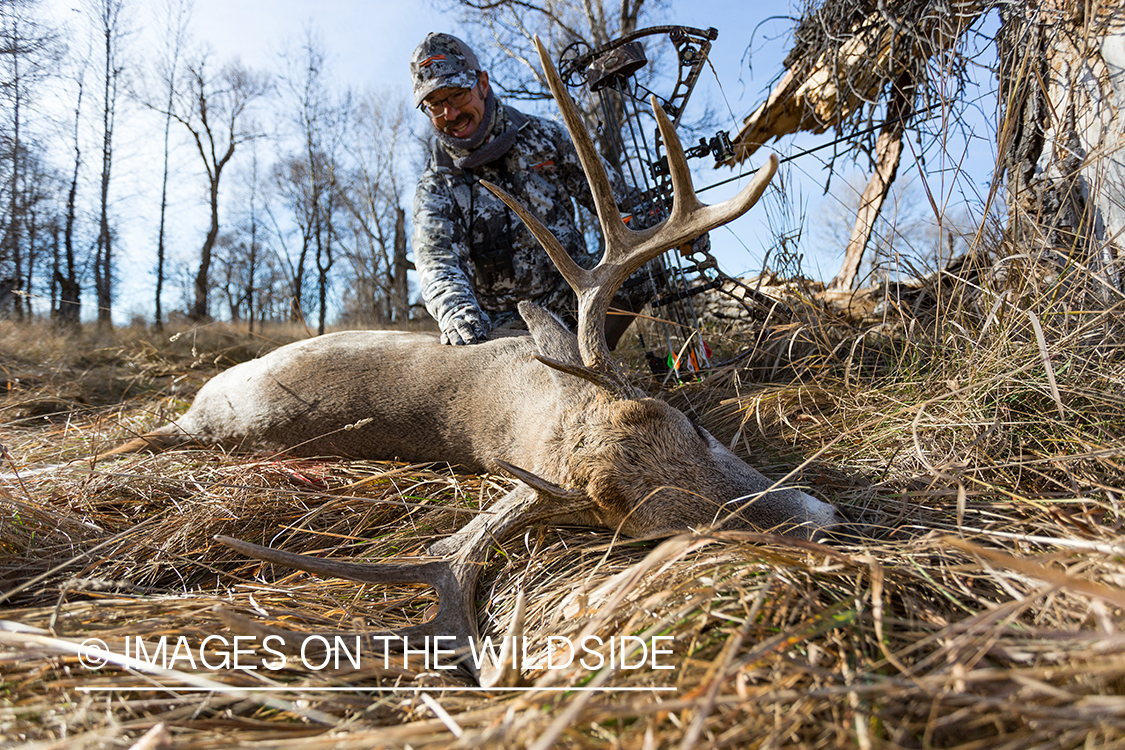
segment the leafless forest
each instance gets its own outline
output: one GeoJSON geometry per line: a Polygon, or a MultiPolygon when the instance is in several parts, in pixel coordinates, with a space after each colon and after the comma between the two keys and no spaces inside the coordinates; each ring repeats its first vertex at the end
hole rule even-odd
{"type": "Polygon", "coordinates": [[[50,319],[66,326],[94,318],[104,325],[111,323],[120,273],[152,273],[157,291],[149,302],[158,328],[170,318],[225,319],[253,328],[265,322],[310,321],[322,330],[326,321],[399,322],[408,316],[406,273],[407,232],[403,188],[414,142],[405,103],[392,97],[346,91],[332,82],[324,46],[313,29],[278,55],[276,70],[250,70],[236,60],[218,59],[201,43],[187,37],[190,2],[128,6],[124,1],[80,4],[69,27],[50,27],[38,2],[15,0],[2,4],[5,43],[4,65],[3,250],[0,254],[4,315],[13,320],[50,319]],[[116,246],[142,199],[160,219],[153,236],[138,239],[153,251],[142,267],[120,266],[116,246]],[[170,213],[204,205],[211,220],[198,233],[191,259],[173,262],[169,239],[170,213]],[[155,9],[162,37],[156,50],[139,37],[135,16],[155,9]],[[143,167],[159,191],[132,196],[139,142],[147,144],[143,167]],[[339,299],[326,300],[331,279],[336,279],[339,299]],[[133,161],[123,167],[122,153],[133,161]]]}

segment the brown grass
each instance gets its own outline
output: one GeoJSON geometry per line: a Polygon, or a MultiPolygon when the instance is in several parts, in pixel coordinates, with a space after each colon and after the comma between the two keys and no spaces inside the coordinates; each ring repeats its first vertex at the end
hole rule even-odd
{"type": "MultiPolygon", "coordinates": [[[[95,636],[120,653],[126,639],[231,637],[247,621],[307,632],[359,632],[419,622],[435,600],[418,586],[379,588],[275,568],[246,559],[213,541],[215,533],[320,556],[372,560],[420,553],[426,541],[451,531],[511,486],[499,478],[457,475],[442,467],[184,451],[90,465],[87,457],[177,413],[209,374],[273,344],[209,328],[169,343],[132,331],[109,337],[64,338],[40,328],[4,328],[0,367],[6,377],[0,421],[7,470],[70,460],[70,468],[0,483],[0,734],[11,747],[130,747],[155,726],[174,748],[563,747],[829,747],[1068,748],[1125,746],[1125,596],[1123,362],[1117,342],[1121,311],[1075,312],[1060,295],[1031,290],[995,307],[995,295],[961,299],[879,332],[805,324],[809,347],[783,365],[794,378],[762,385],[752,354],[701,383],[682,386],[669,396],[771,477],[795,471],[812,492],[849,512],[865,537],[830,547],[746,533],[690,534],[661,542],[634,542],[584,528],[539,529],[503,546],[485,574],[477,600],[482,633],[503,634],[519,591],[528,595],[527,630],[535,657],[548,636],[672,636],[673,669],[527,670],[536,691],[478,692],[459,678],[366,661],[361,669],[207,670],[179,662],[170,674],[119,666],[83,669],[74,647],[95,636]]],[[[760,330],[752,341],[792,335],[788,330],[760,330]]]]}

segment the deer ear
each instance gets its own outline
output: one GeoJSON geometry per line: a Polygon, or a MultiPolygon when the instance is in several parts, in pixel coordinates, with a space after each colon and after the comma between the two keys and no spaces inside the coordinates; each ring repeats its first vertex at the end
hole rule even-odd
{"type": "Polygon", "coordinates": [[[519,311],[536,343],[538,353],[545,358],[568,365],[581,367],[583,363],[580,354],[576,335],[567,329],[565,325],[545,309],[533,303],[524,301],[519,303],[519,311]]]}
{"type": "Polygon", "coordinates": [[[604,373],[591,369],[583,364],[577,338],[564,324],[543,308],[527,301],[519,303],[519,310],[526,323],[538,349],[534,357],[554,371],[555,382],[566,389],[577,383],[572,376],[588,381],[605,390],[616,392],[614,379],[604,373]],[[569,377],[560,377],[560,373],[569,377]]]}

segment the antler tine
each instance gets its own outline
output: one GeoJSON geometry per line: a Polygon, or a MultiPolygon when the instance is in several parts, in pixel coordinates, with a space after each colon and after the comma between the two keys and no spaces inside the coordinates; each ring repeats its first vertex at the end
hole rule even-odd
{"type": "Polygon", "coordinates": [[[637,264],[637,268],[668,249],[678,246],[740,217],[756,204],[776,172],[779,162],[776,154],[770,154],[767,163],[758,169],[750,183],[735,196],[718,204],[708,205],[701,202],[697,197],[684,150],[674,127],[654,95],[650,100],[665,147],[673,190],[673,204],[669,217],[657,228],[659,232],[653,244],[661,250],[634,251],[637,256],[649,255],[637,264]]]}
{"type": "Polygon", "coordinates": [[[578,109],[569,95],[543,44],[536,36],[535,41],[544,71],[589,183],[605,242],[604,257],[594,269],[587,271],[576,264],[549,231],[511,196],[493,185],[484,183],[517,214],[541,244],[578,296],[579,347],[583,361],[590,369],[604,374],[623,388],[627,387],[609,351],[605,336],[605,319],[612,299],[629,275],[654,258],[742,215],[758,201],[778,167],[777,157],[773,155],[739,194],[721,203],[709,206],[700,202],[696,196],[685,154],[673,127],[654,95],[651,102],[666,149],[674,194],[670,217],[658,226],[638,231],[630,230],[619,217],[615,198],[604,166],[578,109]]]}
{"type": "Polygon", "coordinates": [[[245,555],[267,562],[328,577],[336,577],[375,585],[404,584],[427,584],[437,591],[439,599],[438,614],[428,622],[397,631],[395,635],[446,635],[476,637],[476,627],[470,618],[458,616],[468,607],[462,606],[463,590],[462,572],[448,560],[440,559],[403,562],[355,563],[291,553],[220,535],[215,540],[245,555]]]}
{"type": "MultiPolygon", "coordinates": [[[[553,96],[557,103],[590,187],[599,222],[608,247],[626,245],[631,232],[621,219],[606,170],[579,111],[567,91],[543,44],[536,34],[535,42],[542,66],[553,96]],[[610,242],[610,236],[617,237],[616,241],[610,242]]],[[[550,231],[509,194],[487,181],[481,182],[505,202],[521,219],[540,243],[560,272],[577,294],[597,284],[596,274],[577,265],[550,231]]],[[[589,367],[593,365],[583,353],[583,359],[589,367]]]]}
{"type": "MultiPolygon", "coordinates": [[[[527,483],[516,488],[449,540],[451,555],[445,558],[358,563],[313,557],[269,548],[224,536],[216,536],[216,540],[247,556],[275,564],[328,577],[335,577],[377,585],[416,583],[432,586],[438,594],[438,611],[432,619],[424,623],[395,630],[368,634],[370,638],[441,637],[448,640],[441,645],[467,655],[478,635],[475,613],[476,585],[494,546],[515,536],[525,528],[561,515],[569,515],[589,509],[591,502],[583,495],[556,487],[532,473],[502,461],[496,461],[499,467],[527,483]]],[[[492,665],[485,656],[482,674],[477,674],[473,663],[464,658],[460,663],[465,672],[482,680],[509,679],[501,665],[492,665]]]]}
{"type": "MultiPolygon", "coordinates": [[[[395,630],[361,634],[371,638],[409,639],[441,637],[446,640],[441,648],[450,648],[467,655],[478,634],[474,612],[474,593],[476,581],[482,567],[482,561],[469,561],[462,558],[404,562],[354,563],[290,553],[223,536],[216,536],[216,540],[247,556],[271,563],[328,577],[335,577],[376,585],[415,583],[432,586],[438,594],[438,610],[432,619],[424,623],[395,630]]],[[[459,666],[468,675],[477,677],[472,665],[463,658],[459,666]]]]}

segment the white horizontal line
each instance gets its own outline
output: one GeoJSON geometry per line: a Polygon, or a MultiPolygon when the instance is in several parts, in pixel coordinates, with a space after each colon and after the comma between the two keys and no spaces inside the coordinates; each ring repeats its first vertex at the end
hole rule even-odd
{"type": "Polygon", "coordinates": [[[306,693],[327,692],[423,692],[446,691],[482,692],[674,692],[679,688],[673,687],[540,687],[501,688],[444,686],[422,687],[323,687],[318,688],[298,687],[255,687],[223,686],[226,689],[191,686],[165,685],[146,686],[100,687],[77,687],[78,692],[149,692],[163,690],[175,690],[179,692],[294,692],[306,693]]]}

